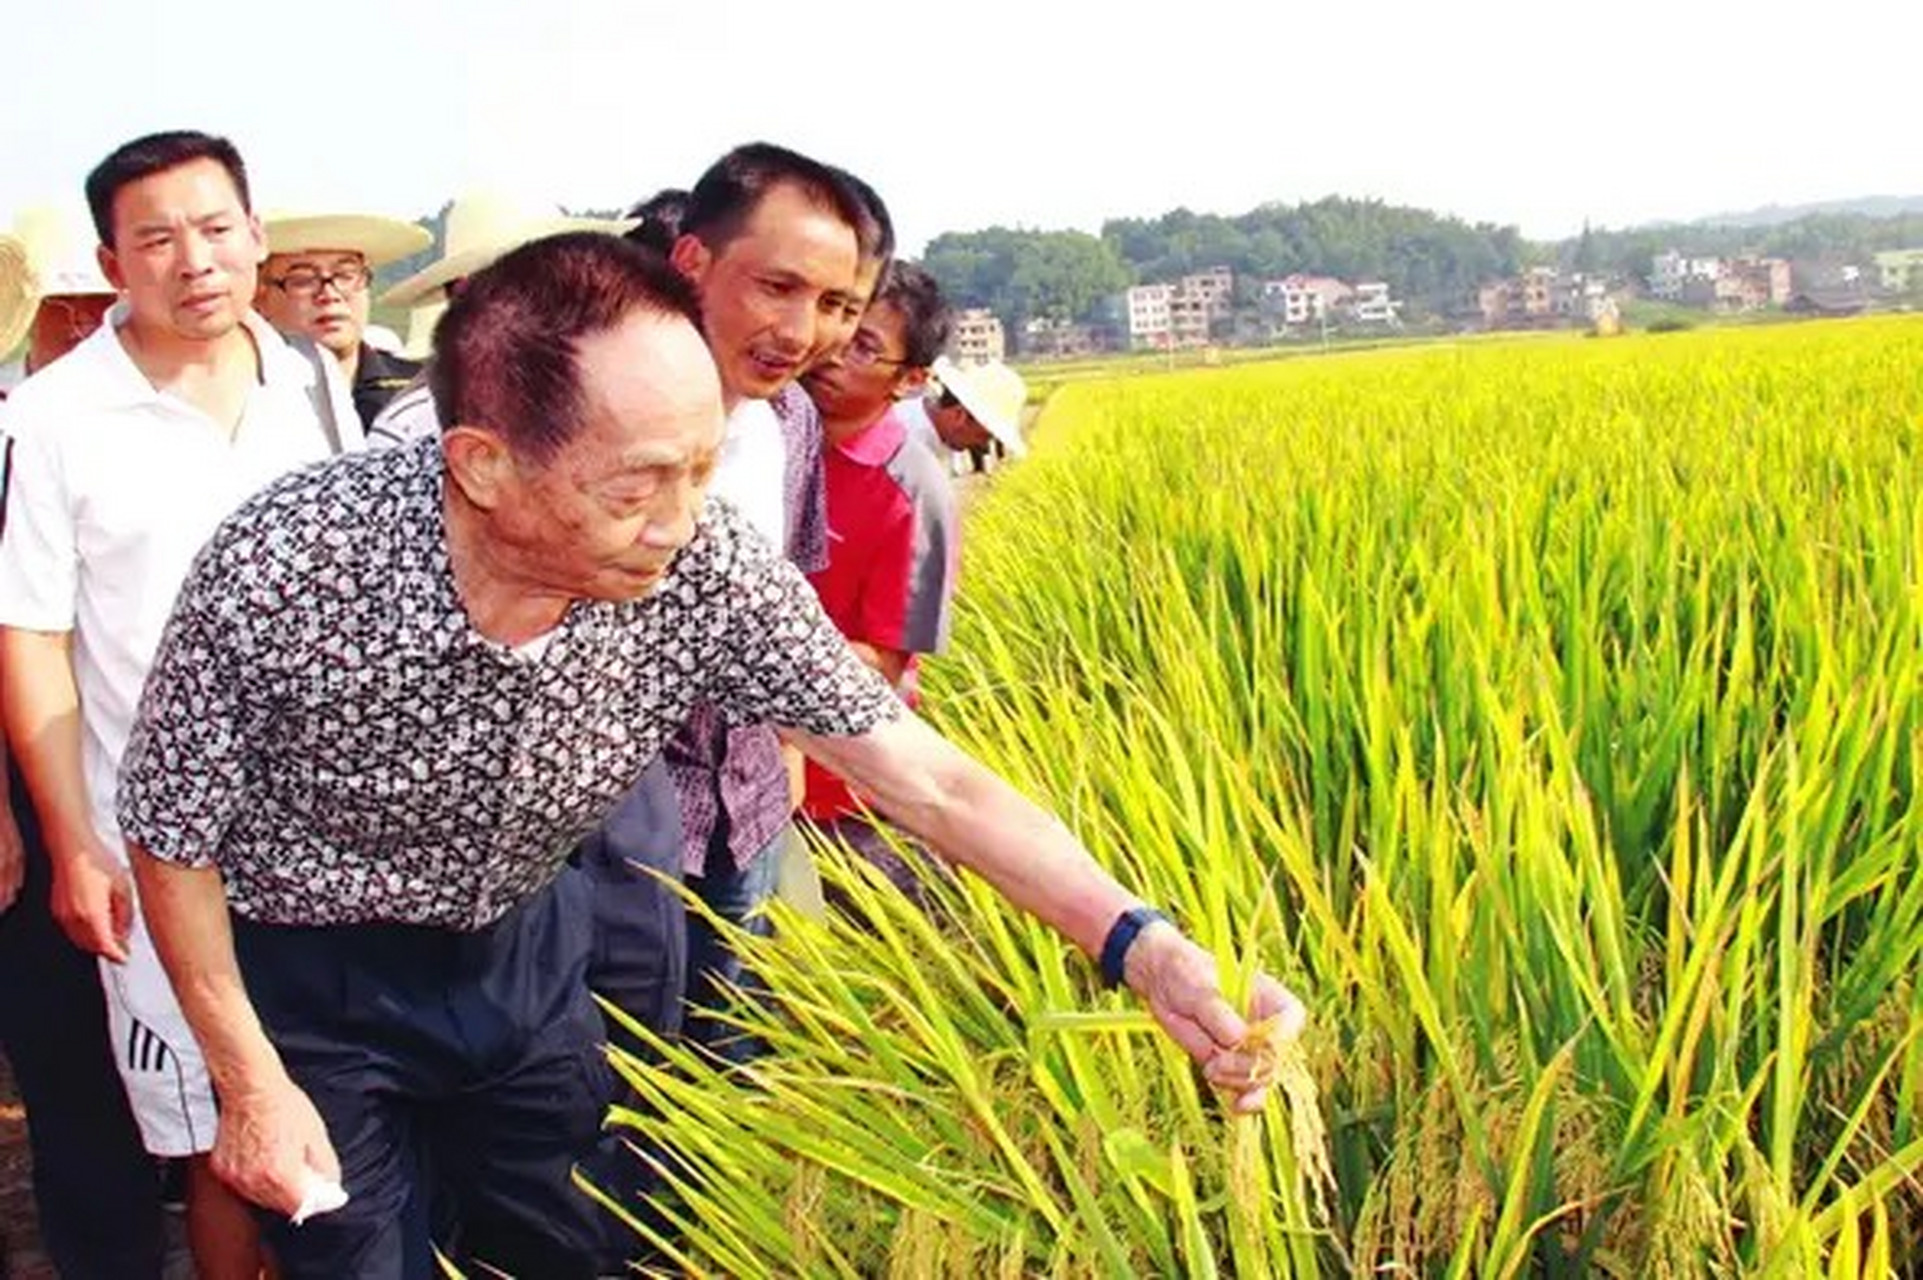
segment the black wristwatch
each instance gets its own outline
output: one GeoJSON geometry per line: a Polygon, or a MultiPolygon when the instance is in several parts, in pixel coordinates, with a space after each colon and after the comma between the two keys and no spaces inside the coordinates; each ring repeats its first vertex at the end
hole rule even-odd
{"type": "Polygon", "coordinates": [[[1122,913],[1111,927],[1103,943],[1099,958],[1100,970],[1107,984],[1112,987],[1124,986],[1124,966],[1127,953],[1142,930],[1154,922],[1173,923],[1164,913],[1145,905],[1134,907],[1122,913]]]}

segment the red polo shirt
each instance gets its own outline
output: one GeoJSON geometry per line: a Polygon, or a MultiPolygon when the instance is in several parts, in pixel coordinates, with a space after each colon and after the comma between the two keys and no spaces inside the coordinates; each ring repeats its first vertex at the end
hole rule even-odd
{"type": "MultiPolygon", "coordinates": [[[[959,548],[955,500],[949,479],[929,447],[910,437],[892,408],[871,427],[823,451],[829,550],[827,567],[808,577],[830,618],[849,640],[911,654],[900,692],[911,707],[918,702],[915,654],[939,651],[946,643],[959,548]]],[[[804,813],[824,822],[859,811],[847,788],[831,774],[808,763],[804,813]]]]}

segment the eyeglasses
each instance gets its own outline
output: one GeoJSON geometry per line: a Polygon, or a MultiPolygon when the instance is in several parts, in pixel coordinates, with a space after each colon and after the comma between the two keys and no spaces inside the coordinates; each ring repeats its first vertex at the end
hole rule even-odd
{"type": "Polygon", "coordinates": [[[371,280],[371,271],[363,264],[339,267],[326,273],[312,268],[297,267],[268,282],[289,296],[302,297],[318,296],[324,286],[330,286],[343,296],[352,296],[365,290],[371,280]]]}
{"type": "Polygon", "coordinates": [[[878,365],[903,366],[909,363],[906,359],[898,359],[885,356],[879,347],[864,344],[857,340],[844,349],[840,357],[843,363],[853,368],[864,369],[878,365]]]}

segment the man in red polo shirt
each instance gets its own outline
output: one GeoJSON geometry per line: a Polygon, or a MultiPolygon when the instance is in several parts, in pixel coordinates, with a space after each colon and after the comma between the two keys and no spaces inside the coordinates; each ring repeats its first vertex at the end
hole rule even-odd
{"type": "MultiPolygon", "coordinates": [[[[911,706],[917,703],[916,659],[945,645],[958,558],[958,522],[952,484],[932,452],[911,438],[897,403],[920,394],[952,330],[952,313],[933,278],[913,264],[891,264],[849,345],[838,355],[821,361],[803,380],[823,415],[829,565],[809,577],[830,617],[862,658],[882,674],[911,706]]],[[[848,840],[908,891],[915,892],[915,877],[870,826],[866,811],[838,778],[810,763],[802,812],[819,826],[848,840]]]]}

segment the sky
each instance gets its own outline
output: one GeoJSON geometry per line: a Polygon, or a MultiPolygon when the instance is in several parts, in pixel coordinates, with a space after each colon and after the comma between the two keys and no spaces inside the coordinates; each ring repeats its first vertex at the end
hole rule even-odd
{"type": "Polygon", "coordinates": [[[1861,0],[1783,6],[1776,0],[1459,0],[1075,3],[1059,0],[804,4],[754,0],[541,0],[344,0],[304,7],[265,0],[21,0],[9,6],[0,92],[0,223],[25,204],[77,200],[85,172],[118,143],[154,129],[189,127],[230,135],[248,158],[257,208],[428,214],[460,192],[489,188],[578,210],[624,207],[666,185],[685,186],[729,146],[756,138],[786,144],[860,173],[886,197],[908,252],[940,233],[1000,225],[1097,231],[1107,217],[1152,217],[1177,207],[1223,215],[1335,194],[1376,198],[1518,227],[1534,238],[1783,203],[1875,194],[1923,194],[1923,128],[1915,97],[1923,3],[1861,0]]]}

